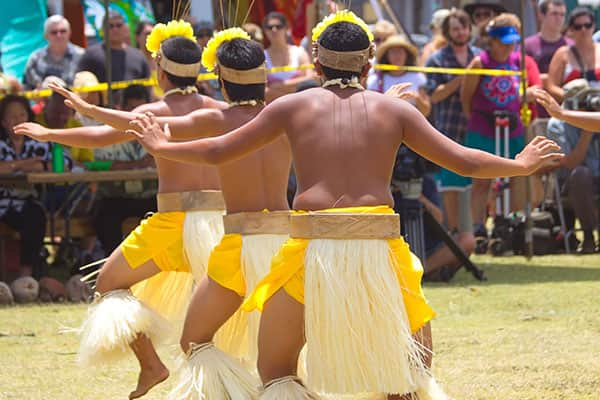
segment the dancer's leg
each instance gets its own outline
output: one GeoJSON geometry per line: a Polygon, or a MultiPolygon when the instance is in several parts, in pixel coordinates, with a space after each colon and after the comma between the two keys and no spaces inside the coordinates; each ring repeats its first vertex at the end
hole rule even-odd
{"type": "MultiPolygon", "coordinates": [[[[431,327],[429,322],[418,331],[414,334],[414,338],[423,346],[423,353],[422,357],[425,364],[428,368],[431,368],[432,362],[432,340],[431,327]]],[[[416,399],[416,395],[413,393],[407,393],[409,394],[397,395],[388,395],[388,400],[412,400],[416,399]]]]}
{"type": "MultiPolygon", "coordinates": [[[[136,268],[131,268],[127,262],[120,248],[117,248],[110,256],[100,271],[98,277],[96,284],[96,290],[102,294],[113,290],[124,289],[128,289],[135,284],[141,281],[149,278],[160,272],[159,268],[153,261],[149,261],[136,268]]],[[[169,374],[168,370],[158,356],[151,341],[147,336],[140,334],[130,345],[139,362],[141,368],[136,389],[130,393],[129,398],[134,399],[142,396],[147,393],[150,389],[167,378],[169,374]]]]}
{"type": "Polygon", "coordinates": [[[261,379],[265,384],[274,379],[297,374],[298,357],[305,342],[304,327],[304,306],[288,295],[284,290],[280,288],[266,303],[261,318],[258,346],[259,347],[258,368],[261,379]]]}
{"type": "Polygon", "coordinates": [[[217,331],[238,309],[243,299],[235,292],[220,285],[208,277],[205,277],[198,286],[195,291],[191,300],[186,317],[180,343],[183,351],[187,352],[191,343],[195,343],[200,344],[212,341],[214,336],[217,331]]]}

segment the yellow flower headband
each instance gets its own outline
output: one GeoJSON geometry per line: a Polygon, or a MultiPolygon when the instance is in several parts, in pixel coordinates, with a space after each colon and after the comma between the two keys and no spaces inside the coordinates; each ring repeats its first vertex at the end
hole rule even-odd
{"type": "Polygon", "coordinates": [[[352,11],[346,10],[342,10],[330,15],[326,17],[313,29],[312,34],[312,41],[317,42],[320,37],[325,30],[330,26],[336,23],[342,22],[346,22],[351,23],[357,25],[363,29],[371,42],[374,40],[374,37],[367,25],[362,19],[355,15],[352,11]]]}
{"type": "Polygon", "coordinates": [[[168,22],[166,25],[161,23],[155,25],[152,31],[148,36],[146,42],[146,47],[149,52],[151,52],[153,57],[156,57],[160,49],[162,42],[173,37],[183,37],[191,40],[195,42],[196,38],[194,37],[193,28],[189,23],[182,20],[177,21],[173,20],[168,22]]]}
{"type": "Polygon", "coordinates": [[[224,42],[239,38],[244,39],[251,40],[250,35],[240,28],[230,28],[217,33],[210,39],[202,53],[202,65],[209,71],[213,71],[218,63],[217,54],[217,50],[224,42]]]}

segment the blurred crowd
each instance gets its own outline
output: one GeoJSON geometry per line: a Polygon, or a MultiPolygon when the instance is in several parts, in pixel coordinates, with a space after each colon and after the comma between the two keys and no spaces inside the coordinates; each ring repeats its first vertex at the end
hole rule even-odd
{"type": "MultiPolygon", "coordinates": [[[[421,49],[411,40],[411,36],[389,21],[381,20],[372,27],[376,49],[373,67],[363,84],[366,89],[385,93],[392,85],[405,84],[413,94],[410,101],[444,135],[467,146],[494,153],[498,144],[495,112],[504,111],[509,120],[506,147],[502,136],[499,144],[509,157],[515,157],[529,140],[522,116],[527,115],[530,123],[549,116],[532,101],[531,89],[544,88],[566,106],[579,109],[594,109],[594,89],[600,87],[600,32],[595,34],[595,15],[589,8],[578,7],[568,12],[564,0],[543,0],[538,2],[538,33],[521,41],[521,20],[497,1],[474,1],[462,9],[439,9],[431,16],[431,40],[421,49]],[[487,75],[413,72],[402,68],[418,66],[468,69],[514,70],[514,75],[487,75]],[[527,73],[527,80],[521,93],[519,72],[524,67],[527,73]],[[399,68],[377,69],[382,63],[399,68]],[[525,60],[521,56],[521,42],[525,47],[525,60]]],[[[58,94],[32,101],[18,94],[22,90],[45,89],[51,81],[67,87],[93,86],[107,80],[106,57],[110,51],[112,82],[154,77],[156,73],[155,61],[145,47],[145,42],[153,27],[152,23],[140,22],[135,31],[135,43],[131,44],[129,28],[122,14],[112,11],[106,16],[110,39],[83,49],[70,42],[71,29],[69,21],[60,15],[51,15],[43,25],[47,45],[31,54],[25,68],[22,83],[8,76],[2,76],[6,94],[0,102],[0,170],[2,174],[51,170],[52,145],[13,134],[13,127],[22,122],[34,121],[51,128],[84,127],[97,123],[75,114],[58,94]]],[[[477,241],[490,235],[488,217],[495,215],[495,187],[490,180],[472,179],[427,164],[420,173],[414,174],[412,165],[405,168],[399,152],[399,164],[392,180],[396,183],[418,177],[422,184],[419,200],[426,211],[448,230],[467,256],[475,250],[477,241]]],[[[598,196],[600,192],[600,137],[553,119],[548,122],[547,134],[560,144],[566,156],[556,173],[562,196],[567,204],[567,228],[573,230],[578,219],[583,240],[577,244],[581,253],[598,252],[594,236],[598,223],[598,196]]],[[[142,217],[146,211],[156,209],[154,184],[133,185],[120,182],[98,184],[90,188],[79,211],[93,218],[96,237],[81,239],[78,263],[86,263],[109,254],[123,238],[122,222],[129,217],[142,217]]],[[[310,40],[295,44],[291,39],[289,22],[283,14],[272,11],[260,24],[246,23],[243,27],[254,40],[264,45],[267,67],[291,67],[268,75],[267,101],[319,84],[314,70],[300,67],[312,63],[310,40]]],[[[36,190],[0,187],[0,220],[20,233],[20,254],[17,275],[38,277],[47,256],[43,245],[48,212],[64,194],[59,191],[42,199],[36,190]]],[[[126,143],[92,150],[70,148],[63,153],[65,169],[81,170],[98,161],[111,161],[109,169],[136,169],[154,166],[151,158],[137,142],[126,143]]],[[[425,279],[448,281],[460,267],[460,262],[443,241],[431,234],[425,227],[425,279]]],[[[84,94],[89,103],[129,110],[162,96],[158,89],[132,85],[116,93],[111,104],[103,91],[84,94]]],[[[525,208],[525,180],[515,179],[510,182],[510,205],[514,212],[525,208]]],[[[198,44],[203,48],[215,32],[211,22],[200,21],[193,24],[198,44]]],[[[201,93],[221,100],[218,82],[209,80],[196,83],[201,93]]],[[[404,196],[401,183],[392,186],[398,205],[404,196]]],[[[544,200],[543,194],[533,196],[534,208],[544,200]]],[[[294,190],[293,172],[290,178],[290,193],[294,190]]]]}

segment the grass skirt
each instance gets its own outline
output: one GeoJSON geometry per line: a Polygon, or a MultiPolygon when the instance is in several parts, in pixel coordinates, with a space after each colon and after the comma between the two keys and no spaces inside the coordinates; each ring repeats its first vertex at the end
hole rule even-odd
{"type": "MultiPolygon", "coordinates": [[[[259,311],[246,312],[240,308],[216,334],[215,339],[217,346],[229,354],[244,361],[248,365],[255,366],[258,358],[258,334],[260,319],[259,311]]],[[[246,293],[250,293],[262,278],[268,274],[273,256],[277,253],[284,242],[288,239],[288,235],[261,234],[257,235],[242,235],[241,266],[241,271],[246,287],[246,293]]]]}
{"type": "Polygon", "coordinates": [[[258,396],[259,381],[243,368],[239,362],[217,348],[211,342],[200,345],[193,345],[187,357],[181,359],[178,369],[179,373],[175,386],[167,397],[171,400],[255,400],[258,396]]]}
{"type": "Polygon", "coordinates": [[[80,329],[78,330],[81,338],[78,360],[82,365],[91,366],[115,361],[129,352],[129,345],[139,334],[143,334],[150,338],[155,345],[161,342],[169,333],[169,325],[167,321],[141,302],[127,290],[115,290],[98,297],[89,308],[87,316],[80,329]]]}
{"type": "MultiPolygon", "coordinates": [[[[320,392],[341,394],[370,393],[409,393],[417,391],[420,377],[429,374],[420,356],[424,350],[413,337],[402,290],[387,240],[338,240],[316,239],[309,242],[305,256],[305,327],[307,343],[308,386],[320,392]]],[[[412,262],[418,262],[415,256],[412,262]]]]}
{"type": "Polygon", "coordinates": [[[183,242],[186,255],[191,268],[194,278],[198,283],[206,275],[210,254],[214,247],[218,244],[222,237],[224,232],[223,225],[223,219],[224,211],[188,211],[184,220],[183,237],[183,242]]]}

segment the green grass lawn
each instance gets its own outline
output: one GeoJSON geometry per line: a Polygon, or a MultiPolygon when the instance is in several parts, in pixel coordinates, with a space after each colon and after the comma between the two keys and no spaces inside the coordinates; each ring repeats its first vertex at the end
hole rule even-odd
{"type": "MultiPolygon", "coordinates": [[[[451,397],[457,399],[542,399],[546,400],[583,399],[600,400],[600,256],[554,256],[536,257],[530,262],[521,257],[495,258],[475,257],[476,263],[486,271],[488,281],[480,284],[462,270],[451,284],[427,284],[424,290],[439,315],[433,324],[435,352],[434,365],[435,374],[451,397]]],[[[61,327],[76,327],[85,315],[85,305],[31,305],[0,309],[0,399],[125,399],[136,382],[137,366],[133,359],[108,367],[86,370],[75,365],[76,335],[59,333],[61,327]]],[[[146,399],[164,399],[169,387],[168,382],[152,392],[146,399]]]]}

